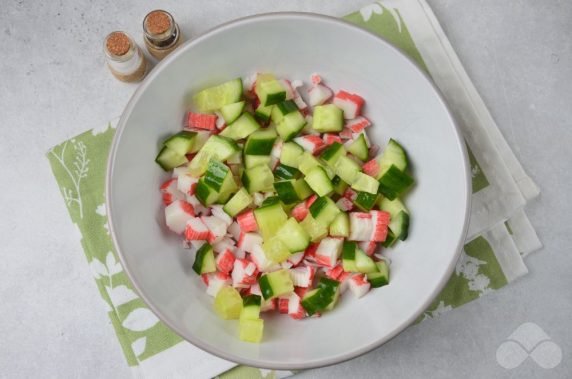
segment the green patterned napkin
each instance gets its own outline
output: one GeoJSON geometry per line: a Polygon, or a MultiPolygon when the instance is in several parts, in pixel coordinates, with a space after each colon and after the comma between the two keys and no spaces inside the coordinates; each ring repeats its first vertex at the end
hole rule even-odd
{"type": "MultiPolygon", "coordinates": [[[[473,182],[473,205],[469,237],[455,271],[444,289],[418,321],[436,316],[504,286],[527,272],[522,257],[542,246],[522,208],[525,202],[538,194],[538,189],[524,171],[505,141],[462,67],[433,14],[424,0],[404,0],[375,3],[345,17],[349,21],[380,35],[399,47],[429,73],[448,101],[459,122],[469,150],[473,182]]],[[[105,208],[104,187],[107,157],[115,129],[116,120],[103,127],[88,131],[51,149],[47,155],[72,221],[80,233],[82,246],[129,366],[133,367],[135,376],[160,377],[183,376],[198,378],[209,378],[223,373],[220,378],[286,377],[292,373],[285,371],[276,372],[240,366],[212,356],[186,342],[160,322],[135,293],[117,258],[109,233],[105,208]]]]}

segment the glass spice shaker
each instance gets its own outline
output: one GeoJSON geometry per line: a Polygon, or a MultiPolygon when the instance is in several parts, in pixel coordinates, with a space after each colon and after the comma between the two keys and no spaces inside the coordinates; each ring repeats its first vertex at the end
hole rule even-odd
{"type": "Polygon", "coordinates": [[[104,49],[107,64],[112,74],[119,80],[125,82],[135,82],[139,81],[145,76],[147,67],[147,62],[145,57],[138,45],[134,42],[132,38],[122,31],[116,31],[111,33],[105,38],[104,49]]]}
{"type": "Polygon", "coordinates": [[[163,10],[154,10],[147,14],[143,21],[144,39],[146,47],[151,55],[160,60],[162,59],[174,50],[182,41],[181,35],[179,27],[175,22],[171,14],[163,10]]]}

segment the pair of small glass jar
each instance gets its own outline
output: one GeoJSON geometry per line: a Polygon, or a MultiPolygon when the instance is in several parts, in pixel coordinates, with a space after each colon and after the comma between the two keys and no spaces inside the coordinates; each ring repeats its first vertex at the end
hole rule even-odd
{"type": "MultiPolygon", "coordinates": [[[[111,33],[105,38],[104,49],[107,65],[114,76],[119,80],[126,82],[136,82],[142,79],[146,74],[148,67],[148,63],[141,49],[127,33],[120,31],[116,31],[111,33]]],[[[179,46],[182,40],[181,33],[179,27],[172,17],[168,12],[161,10],[154,10],[146,15],[143,21],[144,41],[147,49],[150,54],[157,59],[161,60],[179,46]]]]}

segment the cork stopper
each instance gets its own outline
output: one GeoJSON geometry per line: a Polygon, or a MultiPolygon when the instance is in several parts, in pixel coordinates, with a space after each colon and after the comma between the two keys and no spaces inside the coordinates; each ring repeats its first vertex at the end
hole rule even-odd
{"type": "Polygon", "coordinates": [[[148,14],[145,20],[145,28],[149,34],[154,35],[160,35],[170,30],[172,26],[171,17],[169,14],[164,11],[160,10],[155,10],[148,14]]]}
{"type": "Polygon", "coordinates": [[[121,32],[111,32],[106,39],[106,48],[108,52],[112,55],[120,57],[126,54],[130,51],[131,46],[131,42],[129,37],[125,33],[121,32]]]}

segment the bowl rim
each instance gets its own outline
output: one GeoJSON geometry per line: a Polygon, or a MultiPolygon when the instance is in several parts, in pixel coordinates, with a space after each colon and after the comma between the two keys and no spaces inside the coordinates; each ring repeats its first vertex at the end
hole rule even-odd
{"type": "Polygon", "coordinates": [[[458,260],[463,247],[468,228],[471,205],[471,181],[469,161],[467,152],[459,126],[454,117],[442,94],[428,74],[414,61],[397,47],[392,44],[382,37],[363,28],[342,19],[317,13],[291,11],[262,13],[235,19],[221,24],[208,30],[200,35],[183,43],[178,49],[159,62],[134,92],[124,109],[117,126],[108,157],[105,188],[106,206],[110,235],[123,268],[137,293],[154,314],[172,330],[186,341],[207,352],[226,360],[245,365],[267,369],[288,370],[298,370],[309,369],[327,366],[343,362],[359,356],[381,346],[399,334],[414,322],[427,308],[444,287],[448,281],[458,260]],[[409,318],[403,320],[393,331],[374,342],[348,352],[329,358],[314,360],[301,363],[295,363],[267,362],[254,359],[242,358],[226,352],[205,343],[191,335],[186,334],[157,307],[149,300],[139,285],[137,279],[132,273],[123,255],[116,236],[113,222],[112,187],[112,178],[118,145],[128,117],[144,91],[159,73],[180,55],[192,46],[208,38],[212,34],[244,24],[276,18],[299,18],[331,22],[345,28],[349,28],[368,36],[373,37],[400,55],[422,75],[429,84],[447,113],[455,134],[458,147],[462,154],[462,162],[465,173],[465,201],[464,218],[462,231],[457,238],[455,253],[448,264],[445,274],[434,289],[431,294],[409,318]]]}

